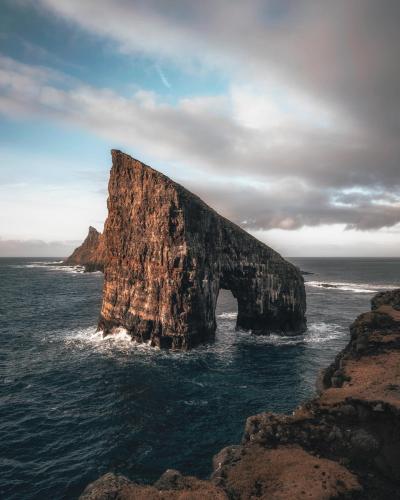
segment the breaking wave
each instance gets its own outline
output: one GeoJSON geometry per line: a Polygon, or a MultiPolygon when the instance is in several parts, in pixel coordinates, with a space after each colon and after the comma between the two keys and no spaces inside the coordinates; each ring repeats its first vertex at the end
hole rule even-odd
{"type": "Polygon", "coordinates": [[[33,261],[26,264],[18,264],[11,266],[14,268],[36,269],[40,269],[54,271],[59,271],[67,273],[77,274],[81,274],[85,272],[84,267],[79,265],[73,266],[63,265],[63,260],[59,261],[45,261],[47,262],[39,261],[33,261]]]}
{"type": "Polygon", "coordinates": [[[217,318],[226,319],[236,319],[237,317],[237,312],[224,312],[222,313],[217,315],[217,318]]]}
{"type": "MultiPolygon", "coordinates": [[[[227,313],[230,321],[225,320],[218,324],[215,341],[204,345],[199,345],[190,352],[161,350],[157,347],[152,346],[148,343],[139,343],[133,340],[126,330],[121,328],[115,333],[104,337],[102,331],[96,331],[95,326],[65,333],[57,332],[57,337],[64,336],[64,344],[68,349],[79,350],[94,350],[99,353],[118,358],[122,354],[130,355],[133,353],[145,355],[172,356],[176,358],[189,358],[197,355],[201,357],[213,354],[231,364],[233,353],[242,345],[288,346],[305,345],[313,346],[343,338],[347,334],[347,330],[337,323],[315,322],[310,324],[304,334],[298,335],[283,335],[279,334],[261,335],[255,335],[248,331],[235,329],[236,314],[227,313]]],[[[49,341],[46,337],[43,341],[49,341]]]]}
{"type": "Polygon", "coordinates": [[[95,327],[90,327],[85,329],[72,331],[64,335],[64,342],[67,347],[75,349],[94,349],[98,352],[106,354],[119,354],[124,352],[129,353],[133,351],[151,352],[153,353],[159,351],[159,348],[150,346],[150,343],[139,343],[133,340],[124,328],[120,328],[114,333],[110,335],[104,336],[102,331],[97,331],[95,327]]]}
{"type": "Polygon", "coordinates": [[[273,333],[269,335],[254,335],[249,332],[240,330],[236,332],[238,336],[238,341],[263,345],[284,346],[306,345],[310,345],[310,346],[337,340],[342,338],[347,334],[347,330],[340,325],[335,323],[315,322],[309,324],[305,333],[300,335],[283,335],[273,333]]]}
{"type": "Polygon", "coordinates": [[[315,288],[321,288],[327,290],[333,290],[346,291],[356,293],[364,293],[371,294],[376,293],[383,290],[389,290],[399,288],[393,285],[377,285],[361,283],[343,282],[331,282],[311,281],[307,281],[305,285],[315,288]]]}

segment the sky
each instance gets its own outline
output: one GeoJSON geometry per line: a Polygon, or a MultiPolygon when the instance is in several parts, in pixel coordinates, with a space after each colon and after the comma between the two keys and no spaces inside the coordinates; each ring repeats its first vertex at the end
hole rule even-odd
{"type": "Polygon", "coordinates": [[[400,45],[400,3],[396,0],[337,0],[333,2],[310,0],[145,0],[0,0],[0,256],[65,256],[84,239],[90,224],[101,231],[106,217],[107,183],[111,164],[110,149],[120,149],[159,170],[202,197],[208,204],[286,256],[400,256],[400,71],[398,50],[400,45]]]}

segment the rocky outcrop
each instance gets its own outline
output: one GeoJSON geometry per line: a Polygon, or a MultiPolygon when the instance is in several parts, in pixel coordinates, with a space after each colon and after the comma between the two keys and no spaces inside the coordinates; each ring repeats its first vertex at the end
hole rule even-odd
{"type": "Polygon", "coordinates": [[[87,237],[82,244],[77,248],[74,251],[63,263],[64,265],[73,266],[80,266],[84,267],[86,272],[103,271],[105,259],[105,250],[104,239],[101,233],[98,232],[94,227],[90,226],[87,237]]]}
{"type": "MultiPolygon", "coordinates": [[[[371,310],[377,310],[383,306],[388,307],[388,306],[392,307],[395,311],[400,311],[400,289],[396,289],[398,290],[393,290],[389,291],[381,292],[374,296],[371,302],[371,310]]],[[[393,310],[390,314],[393,315],[393,310]]]]}
{"type": "MultiPolygon", "coordinates": [[[[319,382],[320,394],[296,409],[291,416],[265,412],[248,418],[241,444],[227,447],[214,457],[212,474],[206,488],[215,487],[217,492],[209,493],[205,489],[203,498],[217,498],[221,491],[230,499],[249,499],[288,500],[306,498],[317,500],[342,498],[378,500],[386,498],[398,499],[400,483],[400,289],[377,295],[372,301],[373,310],[359,316],[350,328],[351,338],[347,346],[321,375],[319,382]]],[[[85,497],[92,500],[117,498],[128,500],[139,498],[134,493],[138,486],[124,478],[133,488],[114,497],[107,495],[107,482],[103,478],[91,485],[103,485],[100,496],[85,497]]],[[[172,496],[165,496],[162,480],[151,487],[155,498],[201,498],[180,495],[184,492],[183,482],[177,481],[177,489],[172,496]]]]}
{"type": "Polygon", "coordinates": [[[167,470],[153,486],[140,485],[132,482],[123,476],[110,473],[104,475],[100,479],[89,485],[79,499],[82,500],[178,500],[227,500],[228,498],[225,492],[220,488],[207,481],[202,481],[196,478],[181,475],[178,471],[172,470],[167,470]]]}
{"type": "Polygon", "coordinates": [[[109,184],[108,215],[104,231],[104,236],[107,253],[103,299],[99,328],[108,334],[122,327],[138,342],[147,342],[155,346],[176,349],[188,349],[213,337],[216,329],[215,310],[220,287],[231,290],[238,302],[237,326],[258,333],[280,332],[295,333],[303,331],[305,326],[305,298],[304,283],[300,271],[274,251],[231,222],[219,215],[196,196],[164,175],[115,149],[112,153],[112,166],[109,184]]]}

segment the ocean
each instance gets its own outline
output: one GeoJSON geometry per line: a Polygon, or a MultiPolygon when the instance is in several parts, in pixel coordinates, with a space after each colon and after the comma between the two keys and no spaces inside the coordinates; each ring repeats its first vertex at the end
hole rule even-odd
{"type": "Polygon", "coordinates": [[[132,343],[125,333],[105,340],[95,329],[100,308],[103,277],[101,273],[88,274],[77,268],[63,268],[56,259],[20,259],[2,258],[0,265],[0,497],[6,499],[76,499],[88,483],[108,471],[123,473],[133,480],[148,482],[155,480],[166,468],[175,468],[184,473],[205,477],[210,473],[212,456],[224,446],[239,442],[247,416],[263,411],[290,412],[300,403],[314,394],[316,377],[320,369],[327,366],[348,341],[348,327],[358,314],[368,309],[370,300],[375,292],[400,286],[400,259],[290,258],[292,262],[311,274],[306,275],[308,331],[300,337],[262,337],[235,330],[236,302],[229,292],[221,290],[217,310],[218,327],[215,342],[186,353],[167,352],[132,343]]]}

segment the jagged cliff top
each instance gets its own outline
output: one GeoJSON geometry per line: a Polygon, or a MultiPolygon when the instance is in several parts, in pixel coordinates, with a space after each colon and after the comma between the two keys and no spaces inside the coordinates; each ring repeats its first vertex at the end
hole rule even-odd
{"type": "Polygon", "coordinates": [[[63,264],[70,266],[83,266],[86,271],[91,271],[104,270],[105,250],[103,238],[101,233],[96,230],[93,226],[89,226],[88,233],[85,239],[81,245],[75,249],[73,253],[68,258],[64,260],[63,264]]]}

